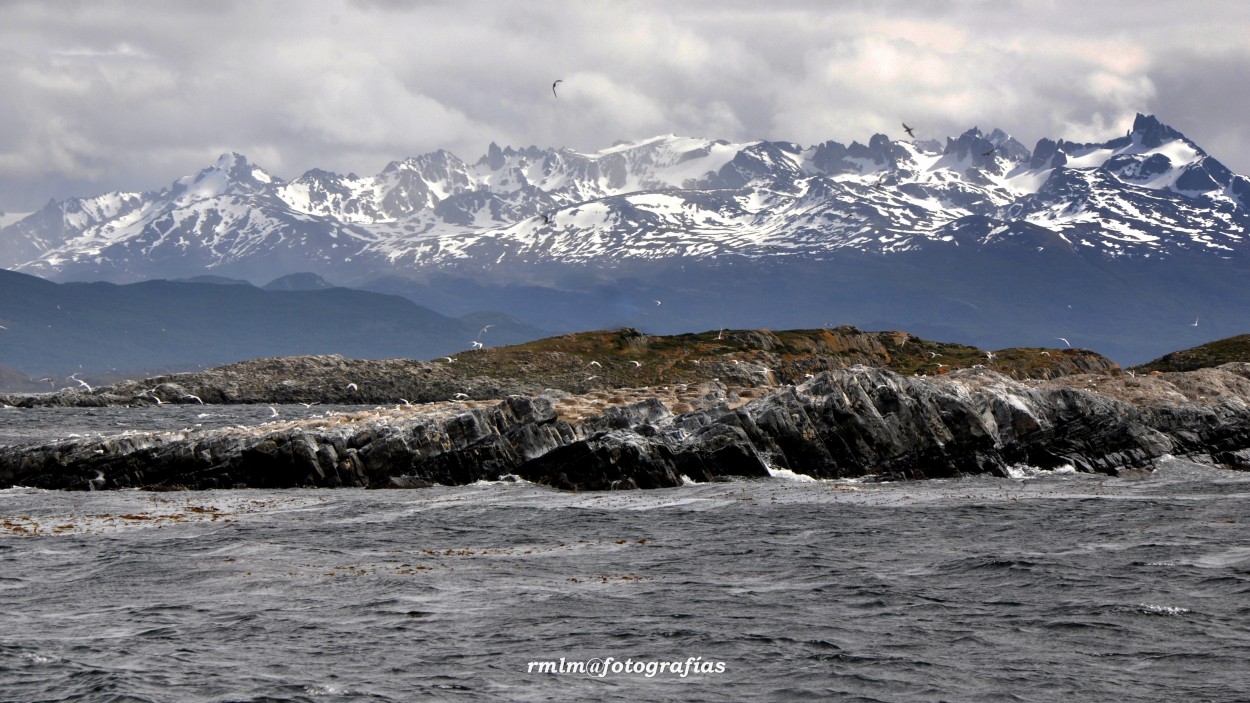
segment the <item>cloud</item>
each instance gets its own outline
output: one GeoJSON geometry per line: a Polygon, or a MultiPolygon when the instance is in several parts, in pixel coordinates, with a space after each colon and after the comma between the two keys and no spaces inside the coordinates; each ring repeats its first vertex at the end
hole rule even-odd
{"type": "Polygon", "coordinates": [[[1250,172],[1250,145],[1242,127],[1250,99],[1238,89],[1250,52],[1243,39],[1250,24],[1250,2],[1210,2],[1183,16],[1167,3],[1111,2],[1087,3],[978,1],[839,3],[793,0],[765,5],[744,0],[670,3],[561,0],[539,3],[362,0],[188,3],[51,1],[4,3],[0,38],[0,210],[34,209],[48,199],[112,190],[158,188],[209,163],[220,151],[240,151],[281,177],[292,178],[312,167],[374,174],[390,161],[442,148],[474,161],[490,142],[597,150],[616,141],[669,133],[734,140],[867,141],[875,131],[897,136],[904,120],[932,139],[958,134],[971,127],[1001,127],[1027,143],[1042,137],[1094,140],[1120,134],[1137,112],[1154,112],[1239,172],[1250,172]],[[550,83],[563,78],[560,98],[551,96],[550,83]]]}

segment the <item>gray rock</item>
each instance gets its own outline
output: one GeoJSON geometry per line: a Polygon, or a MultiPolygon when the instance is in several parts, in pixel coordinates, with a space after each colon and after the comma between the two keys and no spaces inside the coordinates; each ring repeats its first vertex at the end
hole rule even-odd
{"type": "Polygon", "coordinates": [[[1081,471],[1113,474],[1151,468],[1160,458],[1171,455],[1238,468],[1250,467],[1250,368],[1241,366],[1146,377],[1068,377],[1051,381],[1017,381],[984,368],[963,370],[940,377],[909,377],[861,366],[823,373],[798,386],[785,386],[733,407],[722,389],[714,391],[689,412],[675,414],[656,398],[610,408],[596,416],[573,422],[558,417],[551,394],[509,397],[491,407],[470,408],[447,402],[424,407],[382,409],[321,419],[238,428],[131,434],[105,438],[81,438],[40,445],[0,448],[0,484],[75,489],[138,487],[202,488],[324,486],[410,487],[463,484],[513,475],[571,491],[678,486],[685,478],[707,482],[730,476],[765,476],[771,466],[819,478],[870,476],[911,479],[979,474],[1006,475],[1008,467],[1021,463],[1047,468],[1070,465],[1081,471]]]}

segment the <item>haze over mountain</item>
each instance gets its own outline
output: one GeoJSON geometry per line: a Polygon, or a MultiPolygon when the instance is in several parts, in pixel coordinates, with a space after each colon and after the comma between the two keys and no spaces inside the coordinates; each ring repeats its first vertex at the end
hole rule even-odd
{"type": "Polygon", "coordinates": [[[1095,144],[1042,139],[1031,150],[1000,130],[970,130],[946,141],[902,141],[875,134],[867,144],[761,142],[739,143],[669,136],[583,153],[566,150],[496,147],[471,164],[443,150],[393,163],[373,177],[314,170],[285,182],[236,153],[159,191],[57,201],[0,231],[0,265],[56,280],[125,282],[204,275],[263,280],[307,271],[339,284],[401,294],[448,315],[495,308],[547,329],[580,329],[629,323],[659,333],[732,326],[787,328],[849,323],[870,329],[892,328],[985,346],[1049,344],[1060,336],[1128,363],[1250,328],[1250,296],[1240,284],[1249,264],[1250,180],[1232,172],[1177,130],[1141,114],[1129,133],[1095,144]]]}
{"type": "Polygon", "coordinates": [[[15,272],[0,270],[0,375],[0,389],[43,390],[75,385],[64,377],[75,372],[92,384],[125,376],[138,377],[157,370],[188,370],[259,357],[323,353],[335,353],[354,358],[429,358],[470,348],[474,340],[492,346],[527,341],[547,334],[501,314],[482,313],[458,318],[447,317],[400,297],[342,288],[298,287],[280,279],[271,290],[244,284],[158,280],[124,285],[105,283],[55,283],[15,272]],[[31,383],[45,376],[51,381],[31,383]]]}

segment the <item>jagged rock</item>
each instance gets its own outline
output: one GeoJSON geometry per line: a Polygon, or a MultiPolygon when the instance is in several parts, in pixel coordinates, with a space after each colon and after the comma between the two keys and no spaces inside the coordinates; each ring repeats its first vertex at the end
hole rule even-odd
{"type": "Polygon", "coordinates": [[[965,369],[940,377],[914,377],[862,366],[823,373],[799,385],[777,387],[755,399],[733,401],[722,385],[688,389],[707,396],[688,411],[676,414],[656,397],[621,405],[582,419],[563,419],[553,403],[574,399],[557,394],[509,397],[493,406],[472,408],[446,403],[423,407],[383,409],[321,419],[238,428],[133,434],[0,449],[0,485],[87,489],[183,486],[193,488],[324,486],[414,487],[429,484],[461,484],[513,475],[571,491],[665,487],[732,476],[764,476],[772,466],[820,478],[867,476],[910,479],[984,473],[1005,476],[1010,465],[1024,463],[1049,468],[1070,464],[1081,471],[1111,473],[1146,468],[1170,454],[1244,469],[1250,462],[1250,367],[1242,365],[1147,377],[1067,377],[1054,381],[1018,381],[988,369],[965,369]]]}

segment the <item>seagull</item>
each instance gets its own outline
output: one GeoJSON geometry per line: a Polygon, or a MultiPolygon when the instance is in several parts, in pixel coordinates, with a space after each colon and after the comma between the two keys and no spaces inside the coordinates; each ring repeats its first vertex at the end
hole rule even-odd
{"type": "Polygon", "coordinates": [[[1046,356],[1051,356],[1051,354],[1047,351],[1041,351],[1040,354],[1046,356]]]}
{"type": "Polygon", "coordinates": [[[482,349],[484,345],[480,341],[474,340],[470,343],[472,344],[474,349],[482,349]]]}
{"type": "Polygon", "coordinates": [[[642,365],[639,361],[633,360],[630,362],[634,364],[636,368],[640,368],[642,365]]]}
{"type": "Polygon", "coordinates": [[[494,326],[494,324],[488,324],[483,327],[479,332],[478,338],[479,337],[480,339],[480,336],[484,335],[490,328],[494,326]]]}
{"type": "Polygon", "coordinates": [[[662,305],[662,301],[658,300],[656,300],[654,301],[657,306],[662,305]]]}
{"type": "Polygon", "coordinates": [[[193,394],[187,394],[182,397],[184,398],[191,399],[202,405],[204,404],[201,398],[193,394]]]}
{"type": "Polygon", "coordinates": [[[403,403],[404,406],[411,406],[411,402],[403,398],[399,398],[399,401],[403,403]]]}
{"type": "Polygon", "coordinates": [[[1199,324],[1199,319],[1196,315],[1194,322],[1189,326],[1197,327],[1199,324]]]}
{"type": "Polygon", "coordinates": [[[1064,342],[1068,347],[1072,347],[1071,346],[1070,342],[1065,338],[1059,337],[1055,339],[1057,339],[1064,342]]]}
{"type": "Polygon", "coordinates": [[[311,408],[312,406],[317,404],[318,403],[313,403],[301,402],[300,404],[307,408],[311,408]]]}
{"type": "Polygon", "coordinates": [[[347,389],[354,391],[358,391],[358,385],[354,382],[347,384],[347,389]]]}
{"type": "Polygon", "coordinates": [[[563,82],[562,79],[558,79],[552,83],[552,87],[553,95],[558,98],[558,94],[556,90],[556,86],[560,83],[563,82]]]}
{"type": "Polygon", "coordinates": [[[278,410],[272,406],[269,406],[269,410],[271,411],[271,417],[278,417],[280,414],[278,410]]]}
{"type": "Polygon", "coordinates": [[[902,123],[903,128],[909,137],[914,138],[913,128],[910,127],[904,123],[902,123]]]}
{"type": "Polygon", "coordinates": [[[928,351],[927,353],[931,359],[932,359],[942,355],[932,351],[928,351]]]}
{"type": "Polygon", "coordinates": [[[455,359],[451,357],[441,357],[444,359],[449,363],[454,363],[455,359]]]}
{"type": "Polygon", "coordinates": [[[992,361],[995,357],[994,353],[990,351],[988,351],[984,353],[987,357],[987,360],[992,361]]]}
{"type": "Polygon", "coordinates": [[[471,397],[470,396],[462,392],[458,392],[452,396],[456,399],[468,399],[471,397]]]}
{"type": "Polygon", "coordinates": [[[76,378],[77,373],[70,375],[67,380],[74,380],[84,388],[88,393],[92,392],[92,388],[84,381],[80,379],[76,378]]]}
{"type": "Polygon", "coordinates": [[[599,377],[597,375],[593,375],[586,378],[585,381],[588,382],[597,378],[599,377]]]}
{"type": "Polygon", "coordinates": [[[597,367],[602,368],[601,364],[597,361],[592,361],[588,363],[589,366],[593,366],[597,367]]]}

